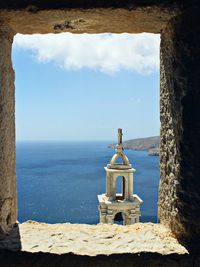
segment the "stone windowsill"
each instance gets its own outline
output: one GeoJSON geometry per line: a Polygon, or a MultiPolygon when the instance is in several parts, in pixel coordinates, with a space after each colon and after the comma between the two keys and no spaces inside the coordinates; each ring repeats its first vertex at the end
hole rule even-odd
{"type": "Polygon", "coordinates": [[[3,240],[0,237],[0,249],[19,250],[33,253],[40,252],[57,254],[61,255],[62,254],[72,253],[76,255],[80,255],[95,256],[100,255],[123,254],[127,253],[134,254],[145,252],[158,253],[162,255],[178,254],[179,255],[188,254],[187,250],[175,239],[169,230],[162,225],[150,223],[139,223],[128,226],[101,224],[96,225],[76,224],[72,224],[68,223],[64,224],[52,224],[40,223],[32,221],[28,221],[17,225],[10,236],[3,240]]]}

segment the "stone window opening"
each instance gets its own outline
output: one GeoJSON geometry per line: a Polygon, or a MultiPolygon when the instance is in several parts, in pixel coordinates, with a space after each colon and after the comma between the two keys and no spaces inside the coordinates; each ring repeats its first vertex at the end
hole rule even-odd
{"type": "MultiPolygon", "coordinates": [[[[132,191],[128,192],[130,191],[126,188],[129,187],[129,178],[123,176],[121,177],[116,177],[115,184],[116,186],[117,182],[117,181],[121,180],[121,190],[115,192],[113,198],[117,201],[121,202],[125,201],[129,199],[132,193],[131,193],[132,191]]],[[[115,163],[118,165],[122,165],[125,164],[125,165],[129,164],[129,160],[128,160],[127,156],[123,155],[123,157],[114,157],[112,164],[115,163]]],[[[35,220],[33,218],[26,216],[28,217],[27,220],[31,219],[35,220]]],[[[132,187],[134,186],[130,186],[130,190],[132,187]]],[[[46,222],[46,220],[43,221],[46,222]]],[[[116,187],[115,185],[114,188],[116,187]]]]}
{"type": "MultiPolygon", "coordinates": [[[[199,100],[199,63],[200,59],[199,44],[200,31],[199,14],[200,9],[198,3],[184,1],[180,4],[176,1],[166,1],[164,6],[158,1],[147,1],[126,6],[126,1],[118,6],[109,2],[109,8],[96,3],[88,5],[88,9],[79,9],[85,5],[81,1],[77,7],[75,2],[72,4],[75,10],[67,9],[65,11],[66,6],[58,6],[56,11],[48,1],[42,4],[38,3],[39,7],[28,8],[25,4],[18,7],[14,1],[7,3],[3,1],[0,5],[1,16],[0,43],[0,73],[0,138],[1,142],[0,167],[1,188],[0,193],[1,206],[0,217],[0,229],[4,236],[1,240],[1,247],[9,247],[7,241],[16,225],[17,215],[15,156],[15,121],[14,74],[11,59],[11,47],[14,34],[18,32],[31,34],[36,32],[43,33],[59,31],[86,32],[133,32],[137,33],[142,32],[161,33],[161,42],[160,55],[161,61],[160,74],[160,119],[161,123],[160,166],[161,177],[159,191],[159,201],[158,210],[160,225],[153,225],[151,234],[159,227],[168,228],[179,241],[187,247],[192,254],[188,256],[175,254],[165,257],[162,253],[159,259],[156,254],[147,255],[139,254],[139,258],[135,256],[134,261],[145,261],[144,265],[155,260],[158,266],[158,259],[162,261],[163,266],[168,266],[173,260],[174,266],[198,266],[197,257],[200,250],[200,231],[199,220],[200,208],[199,177],[200,173],[199,164],[199,100]],[[66,23],[66,11],[70,13],[69,20],[66,23]]],[[[134,262],[126,255],[120,254],[120,259],[112,257],[116,266],[120,263],[128,266],[134,262]]],[[[100,257],[96,261],[112,264],[109,257],[105,258],[100,257]]],[[[84,259],[87,265],[95,260],[84,259]]],[[[11,253],[7,255],[7,260],[12,261],[11,253]]],[[[35,226],[33,224],[30,228],[31,232],[35,226]]],[[[25,266],[29,265],[26,261],[25,266]]],[[[113,228],[108,225],[109,229],[113,228]]]]}

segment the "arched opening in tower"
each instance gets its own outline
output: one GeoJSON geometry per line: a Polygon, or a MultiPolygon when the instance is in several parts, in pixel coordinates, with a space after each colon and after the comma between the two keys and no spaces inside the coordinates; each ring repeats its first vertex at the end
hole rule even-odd
{"type": "Polygon", "coordinates": [[[114,218],[114,224],[118,224],[123,225],[124,224],[125,214],[123,212],[120,212],[116,213],[116,214],[114,218]]]}
{"type": "Polygon", "coordinates": [[[125,200],[125,177],[121,176],[118,176],[116,179],[116,200],[125,200]]]}

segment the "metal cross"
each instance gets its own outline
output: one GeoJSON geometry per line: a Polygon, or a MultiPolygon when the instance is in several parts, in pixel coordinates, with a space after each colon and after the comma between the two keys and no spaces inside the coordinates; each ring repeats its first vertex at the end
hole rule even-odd
{"type": "Polygon", "coordinates": [[[122,138],[123,132],[122,134],[122,129],[118,128],[118,145],[122,145],[122,138]]]}

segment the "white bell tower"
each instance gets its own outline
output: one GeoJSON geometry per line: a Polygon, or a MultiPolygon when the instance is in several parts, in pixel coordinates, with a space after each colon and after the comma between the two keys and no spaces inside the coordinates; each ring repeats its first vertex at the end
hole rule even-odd
{"type": "Polygon", "coordinates": [[[135,170],[132,167],[127,157],[123,152],[122,137],[122,129],[118,129],[118,143],[116,146],[116,152],[111,159],[109,164],[105,167],[106,175],[106,194],[98,195],[100,218],[100,223],[108,223],[113,224],[116,218],[121,216],[124,225],[128,225],[133,224],[139,222],[140,210],[140,205],[144,202],[135,194],[133,194],[133,178],[135,170]],[[121,189],[121,193],[116,193],[116,181],[118,177],[121,177],[122,184],[121,189]],[[118,158],[121,158],[122,163],[116,163],[118,158]]]}

